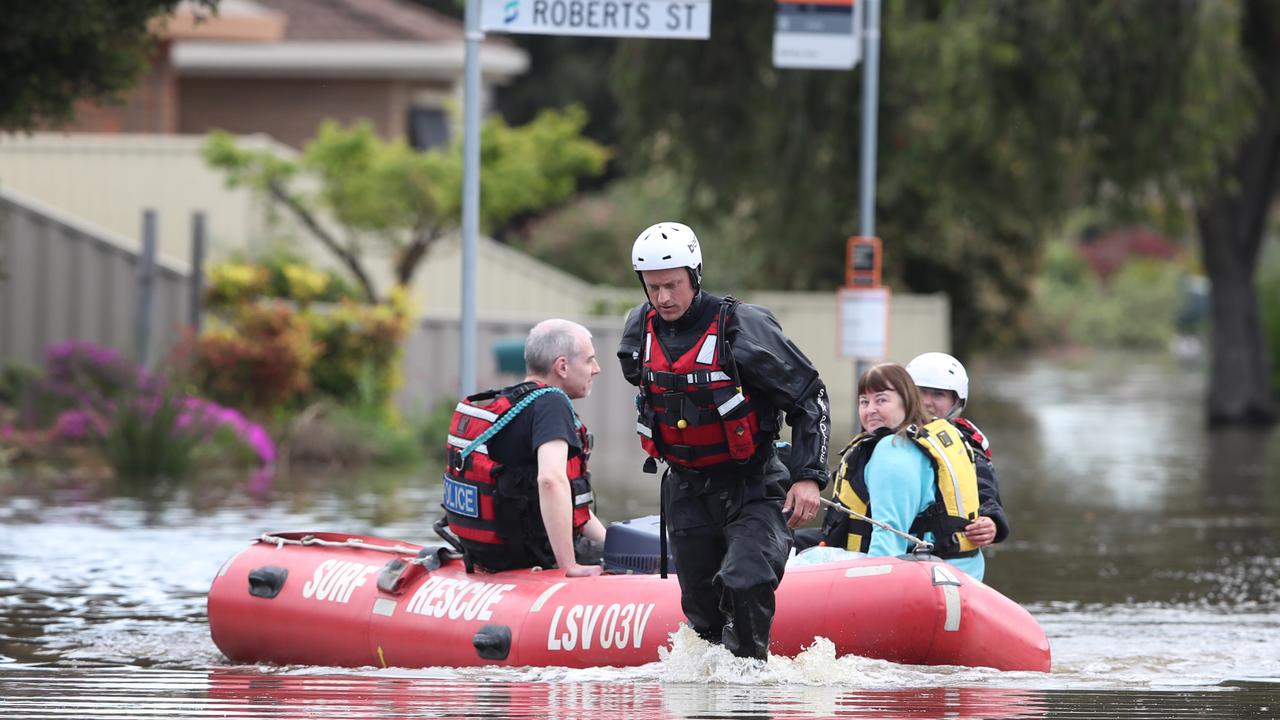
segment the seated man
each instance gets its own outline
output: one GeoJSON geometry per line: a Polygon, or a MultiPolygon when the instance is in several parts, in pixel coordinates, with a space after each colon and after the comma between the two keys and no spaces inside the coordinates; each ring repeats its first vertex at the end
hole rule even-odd
{"type": "Polygon", "coordinates": [[[579,564],[574,542],[584,539],[598,544],[604,541],[605,529],[591,510],[592,494],[587,466],[592,437],[575,413],[571,400],[588,396],[595,374],[600,372],[589,332],[579,324],[554,318],[537,324],[531,331],[525,346],[526,381],[506,388],[478,393],[459,403],[451,421],[443,503],[451,530],[460,538],[468,569],[477,566],[491,572],[538,566],[563,568],[567,577],[600,575],[601,566],[579,564]]]}

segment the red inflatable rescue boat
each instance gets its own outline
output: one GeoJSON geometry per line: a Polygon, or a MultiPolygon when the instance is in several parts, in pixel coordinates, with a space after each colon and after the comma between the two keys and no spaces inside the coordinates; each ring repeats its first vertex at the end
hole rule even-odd
{"type": "MultiPolygon", "coordinates": [[[[649,574],[604,575],[590,578],[567,578],[558,570],[467,574],[462,562],[442,549],[342,533],[298,533],[265,536],[227,562],[214,580],[208,596],[209,625],[214,643],[231,661],[304,665],[407,667],[496,665],[589,667],[641,665],[659,660],[658,650],[683,621],[676,578],[649,574]]],[[[788,568],[778,591],[770,651],[794,657],[819,636],[831,639],[839,655],[852,654],[908,664],[982,666],[1006,670],[1049,671],[1050,653],[1044,630],[1027,611],[996,591],[936,558],[864,558],[788,568]]]]}

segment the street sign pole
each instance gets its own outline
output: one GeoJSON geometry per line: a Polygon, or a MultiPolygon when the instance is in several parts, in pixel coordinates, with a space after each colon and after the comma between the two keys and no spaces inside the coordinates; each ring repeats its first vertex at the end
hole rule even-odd
{"type": "Polygon", "coordinates": [[[710,35],[711,0],[645,0],[633,8],[632,3],[604,3],[600,0],[583,0],[580,4],[546,3],[539,0],[466,0],[464,25],[463,173],[462,194],[462,275],[460,333],[459,397],[466,397],[476,391],[476,348],[477,342],[476,275],[480,195],[480,105],[481,85],[480,50],[485,32],[597,36],[708,39],[710,35]]]}
{"type": "Polygon", "coordinates": [[[459,397],[464,398],[474,393],[476,388],[476,351],[477,339],[476,316],[476,252],[479,218],[480,188],[480,46],[484,36],[480,29],[480,0],[467,0],[465,11],[464,38],[465,42],[463,123],[464,127],[463,154],[462,221],[462,286],[460,335],[459,397]]]}
{"type": "Polygon", "coordinates": [[[860,0],[867,5],[865,15],[866,26],[863,30],[865,60],[863,71],[862,133],[860,159],[861,178],[860,193],[859,236],[875,237],[874,205],[876,184],[878,85],[881,0],[860,0]]]}
{"type": "MultiPolygon", "coordinates": [[[[877,146],[878,81],[879,63],[881,0],[858,0],[866,4],[864,15],[865,23],[862,35],[864,44],[862,130],[860,157],[861,180],[859,190],[860,194],[859,235],[870,238],[875,236],[875,202],[877,146]]],[[[861,430],[856,394],[858,381],[867,368],[866,360],[860,357],[854,362],[854,388],[855,396],[853,424],[855,433],[861,430]]]]}

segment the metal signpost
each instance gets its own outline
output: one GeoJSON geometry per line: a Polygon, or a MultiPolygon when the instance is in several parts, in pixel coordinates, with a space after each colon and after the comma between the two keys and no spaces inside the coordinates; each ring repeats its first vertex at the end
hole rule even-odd
{"type": "MultiPolygon", "coordinates": [[[[876,164],[879,52],[881,0],[776,0],[773,60],[776,68],[849,70],[865,59],[863,80],[862,129],[860,160],[859,236],[848,239],[845,287],[838,291],[841,356],[853,359],[855,387],[867,360],[877,360],[887,356],[890,291],[880,285],[881,241],[875,235],[874,205],[876,164]]],[[[859,426],[855,403],[854,428],[859,426]]]]}
{"type": "Polygon", "coordinates": [[[866,61],[863,74],[862,136],[860,154],[860,167],[861,171],[860,196],[859,234],[866,237],[875,236],[874,202],[876,182],[878,89],[881,0],[862,0],[867,4],[866,21],[863,33],[866,61]]]}
{"type": "Polygon", "coordinates": [[[464,91],[463,114],[464,133],[463,150],[462,221],[462,288],[460,327],[459,398],[465,398],[476,391],[475,373],[477,332],[476,325],[476,249],[479,219],[480,187],[480,142],[479,123],[481,86],[479,55],[483,34],[480,29],[480,0],[467,0],[464,24],[464,91]]]}
{"type": "MultiPolygon", "coordinates": [[[[863,35],[866,61],[863,71],[862,135],[860,153],[861,180],[859,189],[860,195],[859,232],[862,237],[875,237],[874,203],[876,182],[878,86],[881,0],[862,0],[867,6],[863,35]]],[[[854,372],[855,394],[857,383],[864,369],[865,360],[883,358],[887,353],[887,340],[884,349],[879,355],[855,355],[854,372]]],[[[854,428],[859,431],[860,423],[855,396],[854,428]]],[[[885,302],[886,334],[887,336],[888,298],[886,293],[885,302]]],[[[879,254],[879,240],[877,239],[877,255],[879,254]]],[[[877,286],[879,281],[877,258],[877,286]]]]}
{"type": "Polygon", "coordinates": [[[480,47],[485,32],[645,38],[706,39],[710,38],[711,0],[466,0],[464,27],[465,53],[464,66],[462,222],[462,279],[459,396],[466,397],[476,391],[476,247],[479,223],[480,183],[480,47]]]}

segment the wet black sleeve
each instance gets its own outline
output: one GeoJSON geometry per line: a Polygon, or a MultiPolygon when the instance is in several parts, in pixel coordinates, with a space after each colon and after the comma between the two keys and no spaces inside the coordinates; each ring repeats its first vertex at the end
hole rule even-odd
{"type": "Polygon", "coordinates": [[[569,399],[562,394],[552,392],[539,397],[525,411],[533,415],[531,439],[531,449],[536,464],[537,451],[543,444],[555,440],[563,440],[568,442],[570,458],[581,451],[581,442],[577,433],[574,412],[569,399]]]}
{"type": "Polygon", "coordinates": [[[641,372],[641,355],[643,351],[644,331],[644,318],[648,305],[644,303],[631,310],[625,323],[617,354],[624,377],[633,385],[639,385],[641,372]]]}
{"type": "Polygon", "coordinates": [[[824,489],[828,481],[828,454],[830,423],[830,412],[827,391],[813,363],[787,338],[775,317],[764,307],[739,303],[728,324],[727,335],[742,381],[753,397],[759,397],[784,414],[787,424],[791,426],[791,457],[788,466],[792,473],[792,480],[814,480],[824,489]]]}
{"type": "Polygon", "coordinates": [[[980,450],[976,450],[975,455],[980,505],[979,514],[992,518],[996,528],[994,543],[1002,542],[1008,537],[1010,530],[1008,519],[1001,502],[997,480],[993,463],[980,450]]]}

